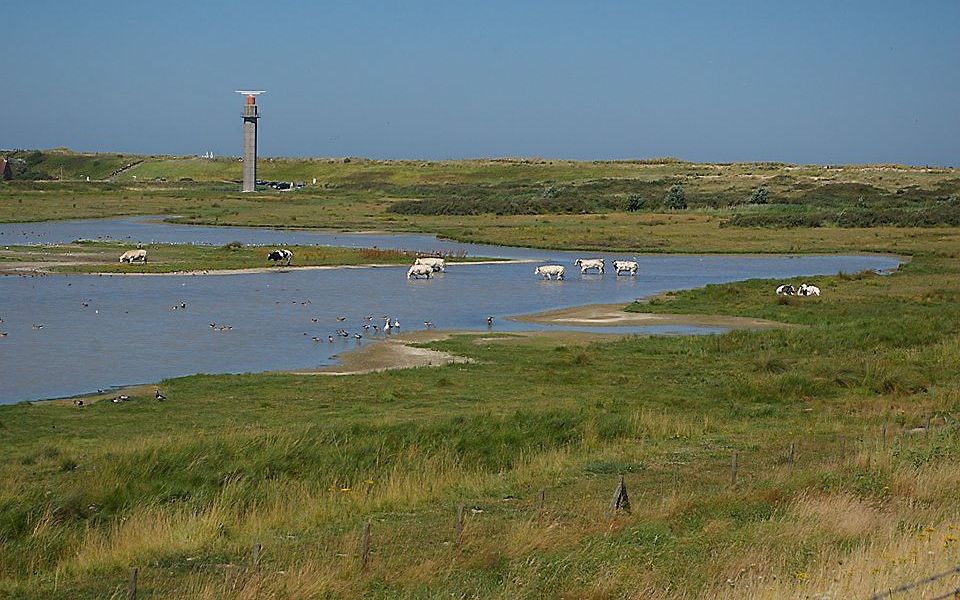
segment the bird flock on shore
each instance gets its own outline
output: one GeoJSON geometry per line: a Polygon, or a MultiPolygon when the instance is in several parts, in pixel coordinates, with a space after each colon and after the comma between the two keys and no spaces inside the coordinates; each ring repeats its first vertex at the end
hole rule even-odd
{"type": "MultiPolygon", "coordinates": [[[[386,315],[379,318],[383,320],[383,325],[379,325],[379,320],[375,323],[375,317],[371,315],[367,315],[361,321],[359,329],[364,332],[356,331],[349,331],[342,327],[338,327],[332,335],[327,335],[326,340],[329,343],[333,343],[336,339],[334,336],[342,338],[352,338],[358,340],[363,339],[364,335],[376,335],[380,333],[389,334],[399,332],[401,325],[399,320],[386,315]]],[[[337,324],[344,323],[349,318],[339,314],[335,319],[337,324]]],[[[322,336],[310,336],[313,342],[318,343],[323,341],[322,336]]],[[[311,317],[311,322],[318,325],[322,320],[318,317],[311,317]]],[[[304,332],[303,336],[309,336],[309,332],[304,332]]]]}

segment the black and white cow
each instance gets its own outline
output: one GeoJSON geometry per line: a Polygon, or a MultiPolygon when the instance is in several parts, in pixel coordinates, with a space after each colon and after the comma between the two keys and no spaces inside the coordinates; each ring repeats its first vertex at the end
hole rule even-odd
{"type": "Polygon", "coordinates": [[[293,253],[286,249],[276,249],[278,250],[273,250],[267,255],[268,260],[276,262],[285,261],[287,266],[291,264],[293,253]]]}
{"type": "Polygon", "coordinates": [[[776,295],[782,295],[789,296],[796,295],[796,290],[793,285],[788,284],[784,284],[776,287],[776,295]]]}

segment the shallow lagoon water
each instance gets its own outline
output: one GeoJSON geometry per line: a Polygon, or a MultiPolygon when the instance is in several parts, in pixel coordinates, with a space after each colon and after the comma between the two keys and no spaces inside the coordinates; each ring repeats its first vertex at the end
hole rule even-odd
{"type": "MultiPolygon", "coordinates": [[[[495,316],[494,332],[556,327],[509,321],[508,316],[586,304],[623,302],[667,291],[753,278],[811,277],[843,271],[890,270],[899,265],[897,257],[870,255],[817,255],[809,256],[641,255],[639,277],[580,275],[571,263],[579,256],[619,257],[614,253],[567,252],[456,243],[425,235],[359,234],[163,224],[145,218],[12,224],[0,224],[0,245],[68,242],[80,238],[107,238],[145,242],[224,244],[235,240],[254,245],[313,244],[465,253],[472,256],[531,259],[567,264],[568,276],[564,282],[544,281],[533,275],[534,264],[453,265],[432,280],[406,280],[404,267],[290,271],[224,276],[165,276],[161,277],[89,276],[0,277],[0,330],[9,334],[0,340],[0,403],[64,396],[195,373],[234,373],[313,368],[336,363],[336,355],[379,338],[361,327],[367,314],[382,325],[383,314],[399,320],[403,330],[424,329],[423,321],[432,321],[438,328],[486,330],[486,315],[495,316]],[[365,335],[362,340],[336,337],[333,344],[325,340],[339,327],[365,335]],[[232,326],[230,331],[213,331],[208,323],[232,326]],[[187,309],[170,310],[183,301],[187,309]]],[[[718,329],[676,326],[619,328],[615,331],[669,334],[711,333],[718,329]]],[[[563,328],[611,332],[611,328],[563,328]]]]}

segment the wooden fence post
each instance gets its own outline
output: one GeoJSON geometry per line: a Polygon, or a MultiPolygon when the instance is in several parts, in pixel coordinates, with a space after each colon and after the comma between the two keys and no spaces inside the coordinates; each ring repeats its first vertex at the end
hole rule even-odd
{"type": "Polygon", "coordinates": [[[541,488],[538,493],[538,501],[537,499],[538,507],[538,514],[541,515],[543,514],[545,502],[545,489],[541,488]]]}
{"type": "Polygon", "coordinates": [[[254,570],[259,570],[260,560],[261,556],[262,544],[258,542],[253,545],[252,554],[252,566],[254,570]]]}
{"type": "Polygon", "coordinates": [[[136,600],[137,593],[138,579],[138,567],[134,567],[130,569],[127,592],[127,600],[136,600]]]}
{"type": "Polygon", "coordinates": [[[630,503],[623,475],[620,475],[619,482],[609,507],[611,512],[614,513],[621,510],[627,513],[631,512],[630,503]]]}
{"type": "Polygon", "coordinates": [[[461,542],[464,526],[464,515],[465,509],[464,504],[458,504],[455,528],[455,544],[459,546],[461,542]]]}
{"type": "Polygon", "coordinates": [[[370,523],[368,520],[363,527],[361,539],[361,571],[365,571],[368,565],[370,549],[370,523]]]}
{"type": "Polygon", "coordinates": [[[734,451],[732,454],[731,463],[731,469],[730,473],[731,481],[731,486],[735,488],[737,484],[738,464],[738,452],[734,451]]]}

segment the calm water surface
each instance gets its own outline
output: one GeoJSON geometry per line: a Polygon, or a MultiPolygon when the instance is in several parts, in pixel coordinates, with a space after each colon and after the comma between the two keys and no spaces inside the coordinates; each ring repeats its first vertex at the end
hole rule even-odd
{"type": "MultiPolygon", "coordinates": [[[[453,265],[432,280],[406,280],[403,267],[277,272],[228,276],[101,277],[91,276],[0,277],[0,330],[9,334],[0,340],[0,403],[63,396],[196,373],[233,373],[310,368],[336,363],[336,355],[382,337],[361,328],[365,316],[396,318],[404,330],[423,329],[426,320],[440,328],[486,330],[486,315],[496,317],[494,331],[526,330],[549,327],[507,321],[507,316],[584,304],[622,302],[666,291],[753,278],[808,277],[869,269],[884,271],[897,267],[896,256],[729,256],[661,255],[640,257],[639,277],[581,276],[571,263],[578,257],[630,258],[609,253],[565,252],[456,243],[424,235],[362,234],[170,225],[137,218],[0,225],[0,245],[69,242],[79,238],[221,245],[234,240],[252,245],[310,244],[465,253],[474,256],[531,259],[567,264],[567,281],[546,283],[533,275],[533,264],[453,265]],[[339,327],[364,335],[362,340],[339,338],[329,344],[326,337],[339,327]],[[212,330],[209,323],[232,326],[230,331],[212,330]],[[170,310],[183,301],[187,309],[170,310]]],[[[671,326],[620,330],[670,334],[711,333],[717,329],[671,326]]]]}

